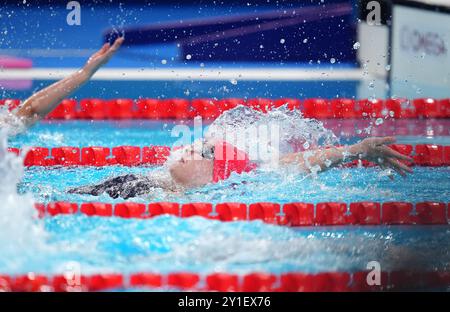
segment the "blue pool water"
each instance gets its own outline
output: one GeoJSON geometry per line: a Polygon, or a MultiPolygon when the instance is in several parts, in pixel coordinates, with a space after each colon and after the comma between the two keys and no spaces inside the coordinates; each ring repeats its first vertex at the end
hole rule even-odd
{"type": "MultiPolygon", "coordinates": [[[[242,175],[236,175],[231,179],[215,185],[189,191],[185,194],[171,194],[161,191],[134,200],[141,201],[217,202],[230,201],[246,202],[269,201],[282,203],[296,201],[314,202],[338,200],[348,202],[365,200],[388,201],[411,201],[416,202],[429,200],[447,202],[450,197],[450,167],[433,168],[415,167],[414,174],[404,178],[398,177],[393,182],[384,176],[378,168],[333,169],[316,177],[306,176],[299,172],[286,172],[282,170],[258,171],[242,175]],[[268,186],[272,191],[266,192],[268,186]]],[[[42,146],[46,147],[65,146],[106,146],[133,145],[137,146],[160,145],[171,146],[179,138],[170,134],[176,121],[137,121],[52,121],[41,123],[25,134],[10,139],[9,146],[42,146]]],[[[67,188],[98,182],[113,176],[129,173],[141,173],[159,170],[159,167],[130,167],[110,166],[101,168],[84,167],[74,168],[52,168],[36,167],[27,169],[20,187],[20,191],[31,191],[42,201],[68,200],[73,201],[86,201],[90,200],[115,201],[107,195],[96,197],[88,195],[67,194],[67,188]]],[[[397,143],[417,144],[430,143],[450,145],[450,136],[433,137],[419,136],[401,136],[397,143]]],[[[359,140],[355,135],[341,136],[341,143],[353,143],[359,140]]],[[[368,121],[358,126],[364,129],[368,121]]],[[[204,130],[209,126],[205,123],[204,130]]]]}
{"type": "Polygon", "coordinates": [[[31,246],[18,257],[13,258],[8,253],[0,256],[0,267],[9,274],[33,271],[51,274],[62,270],[68,261],[79,261],[83,273],[114,272],[130,273],[135,272],[162,272],[187,271],[203,273],[222,272],[246,273],[257,271],[279,273],[291,271],[318,272],[329,271],[354,271],[365,270],[367,263],[373,260],[379,261],[383,270],[409,269],[430,270],[449,270],[450,257],[446,243],[450,237],[448,226],[418,227],[370,227],[308,228],[296,229],[267,225],[259,221],[223,223],[195,217],[187,219],[164,216],[146,220],[76,216],[60,216],[43,220],[47,235],[45,247],[31,246]]]}
{"type": "MultiPolygon", "coordinates": [[[[88,146],[106,146],[110,147],[124,145],[142,146],[157,145],[164,145],[171,146],[180,138],[172,134],[172,129],[181,121],[167,120],[162,121],[146,120],[114,121],[87,121],[82,120],[68,121],[53,120],[40,122],[30,131],[10,139],[9,146],[15,147],[28,146],[56,147],[65,146],[83,147],[88,146]]],[[[397,135],[398,144],[431,144],[450,145],[450,120],[436,120],[432,121],[426,120],[387,120],[377,127],[374,120],[329,120],[324,122],[324,126],[338,135],[342,144],[351,144],[368,135],[365,131],[368,127],[383,129],[389,129],[388,135],[408,129],[419,129],[415,135],[397,135]],[[434,134],[439,127],[440,136],[434,134]],[[357,135],[358,130],[363,133],[357,135]]],[[[193,128],[193,123],[191,119],[183,123],[193,128]]],[[[203,133],[207,128],[209,124],[203,120],[203,133]]]]}
{"type": "MultiPolygon", "coordinates": [[[[279,273],[291,271],[319,272],[326,271],[363,271],[370,260],[379,261],[383,270],[409,269],[432,270],[449,270],[450,250],[448,245],[450,230],[448,226],[324,227],[289,228],[269,225],[259,221],[223,223],[197,217],[186,219],[164,216],[146,220],[130,220],[118,218],[104,218],[72,215],[50,217],[35,221],[44,231],[37,242],[27,246],[26,251],[11,249],[4,251],[0,257],[0,272],[11,274],[33,271],[51,274],[61,272],[69,261],[79,261],[83,273],[110,272],[132,273],[142,271],[161,272],[188,271],[205,273],[218,272],[246,273],[256,271],[279,273]]],[[[306,177],[298,172],[257,172],[233,177],[219,184],[211,185],[182,194],[171,195],[161,192],[130,200],[138,202],[162,201],[191,202],[216,202],[235,201],[248,203],[260,201],[269,201],[283,203],[295,201],[313,202],[328,201],[435,201],[449,202],[450,194],[450,167],[433,168],[415,167],[413,175],[391,181],[375,168],[332,169],[315,177],[306,177]]],[[[142,146],[151,144],[170,145],[176,138],[169,137],[173,122],[153,121],[90,122],[85,121],[53,122],[41,123],[25,135],[10,139],[9,146],[38,145],[50,147],[67,145],[78,146],[95,145],[113,146],[128,144],[142,146]]],[[[92,201],[121,202],[104,195],[98,197],[65,193],[68,188],[100,181],[104,178],[126,173],[143,173],[158,169],[158,167],[130,167],[111,166],[100,168],[53,168],[33,167],[25,170],[24,177],[18,188],[20,193],[31,192],[38,202],[62,200],[78,202],[92,201]]],[[[404,136],[399,139],[412,144],[437,140],[442,144],[449,144],[450,137],[428,138],[421,136],[404,136]]],[[[358,139],[354,135],[342,139],[352,143],[358,139]]]]}
{"type": "MultiPolygon", "coordinates": [[[[143,220],[133,219],[88,217],[80,214],[37,219],[28,194],[37,202],[64,201],[78,202],[97,201],[115,203],[123,201],[104,195],[97,197],[67,193],[68,188],[98,182],[109,177],[127,173],[148,173],[160,167],[94,167],[26,168],[17,186],[20,197],[16,195],[16,172],[1,162],[0,174],[5,182],[0,184],[0,274],[12,275],[33,272],[48,274],[59,274],[66,271],[68,262],[78,261],[83,274],[106,272],[122,273],[186,271],[204,273],[222,272],[245,273],[258,271],[277,273],[289,272],[364,271],[369,261],[379,261],[382,270],[415,270],[450,271],[450,226],[310,227],[292,228],[269,225],[260,221],[224,223],[197,217],[184,219],[166,216],[143,220]]],[[[352,63],[311,61],[304,63],[234,63],[187,61],[175,44],[122,48],[108,64],[109,69],[182,69],[209,70],[232,69],[244,71],[250,68],[291,68],[323,72],[323,80],[288,81],[243,80],[221,81],[194,80],[146,81],[127,80],[125,70],[121,81],[93,80],[73,94],[74,99],[91,98],[221,98],[234,97],[353,98],[403,96],[411,98],[434,96],[430,91],[418,92],[413,83],[403,94],[391,94],[384,81],[369,77],[365,80],[329,79],[328,75],[335,71],[359,69],[352,63]]],[[[71,27],[65,21],[67,10],[63,4],[42,7],[25,2],[1,5],[0,13],[4,27],[0,41],[1,53],[32,59],[34,69],[76,69],[83,65],[89,55],[100,45],[103,31],[107,28],[186,20],[193,17],[208,17],[270,9],[271,3],[267,6],[244,6],[202,5],[200,11],[197,7],[172,5],[161,7],[136,3],[127,8],[116,3],[98,8],[83,2],[82,27],[71,27]]],[[[333,169],[313,177],[297,172],[275,171],[259,171],[232,177],[227,181],[177,194],[169,194],[162,191],[128,200],[138,202],[172,201],[177,202],[219,202],[232,201],[249,203],[263,201],[283,203],[289,202],[358,201],[431,201],[450,202],[450,167],[431,168],[415,167],[413,175],[391,181],[377,168],[333,169]]],[[[72,146],[172,145],[178,138],[170,135],[175,121],[42,121],[25,134],[9,139],[8,147],[39,146],[47,147],[72,146]]],[[[398,143],[411,144],[428,143],[450,145],[450,121],[410,120],[385,120],[377,126],[399,134],[398,143]]],[[[326,126],[334,131],[342,144],[350,144],[369,134],[364,131],[376,121],[347,121],[327,122],[326,126]]],[[[0,98],[25,98],[54,82],[51,76],[25,81],[30,86],[12,90],[0,80],[0,98]]],[[[282,1],[275,5],[282,10],[290,2],[297,5],[297,1],[282,1]]]]}
{"type": "MultiPolygon", "coordinates": [[[[339,201],[347,202],[362,201],[409,201],[413,202],[428,201],[434,201],[447,202],[450,197],[450,168],[414,168],[414,174],[405,178],[398,178],[393,181],[382,175],[380,171],[374,168],[348,169],[333,169],[321,174],[317,177],[306,177],[299,173],[273,172],[264,172],[258,171],[248,174],[234,176],[227,181],[197,189],[190,190],[184,194],[172,194],[157,190],[151,194],[129,200],[140,202],[159,201],[194,202],[243,202],[248,203],[265,201],[282,203],[299,201],[306,202],[339,201]]],[[[69,188],[82,185],[88,185],[117,175],[129,173],[143,173],[155,170],[155,168],[139,168],[117,167],[91,168],[71,168],[49,169],[37,167],[26,171],[24,178],[19,187],[20,191],[32,191],[41,202],[63,200],[78,202],[88,201],[120,202],[124,199],[113,199],[106,194],[98,196],[70,194],[66,192],[69,188]]]]}

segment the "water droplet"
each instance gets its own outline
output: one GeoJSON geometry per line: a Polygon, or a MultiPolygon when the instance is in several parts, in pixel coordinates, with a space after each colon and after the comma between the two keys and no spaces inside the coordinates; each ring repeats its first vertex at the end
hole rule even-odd
{"type": "Polygon", "coordinates": [[[360,43],[359,42],[355,42],[353,46],[353,50],[354,49],[356,50],[360,48],[360,43]]]}
{"type": "Polygon", "coordinates": [[[231,81],[230,79],[230,83],[234,85],[238,85],[236,84],[238,83],[236,79],[232,79],[231,81]]]}
{"type": "Polygon", "coordinates": [[[389,65],[388,63],[385,67],[386,72],[387,71],[390,71],[391,67],[390,63],[389,65]]]}
{"type": "Polygon", "coordinates": [[[303,43],[307,43],[308,41],[308,39],[306,37],[303,41],[303,43]]]}
{"type": "Polygon", "coordinates": [[[192,55],[188,54],[186,56],[187,61],[188,59],[189,61],[192,57],[192,55]]]}
{"type": "Polygon", "coordinates": [[[377,118],[375,122],[375,123],[377,126],[383,124],[384,121],[383,118],[377,118]]]}
{"type": "Polygon", "coordinates": [[[163,59],[162,61],[161,59],[161,63],[164,65],[167,64],[167,60],[163,59]]]}
{"type": "Polygon", "coordinates": [[[285,39],[283,38],[281,38],[280,41],[281,44],[284,44],[285,43],[285,39]]]}
{"type": "Polygon", "coordinates": [[[368,88],[370,89],[374,89],[375,85],[375,83],[373,80],[369,82],[368,88]]]}
{"type": "Polygon", "coordinates": [[[337,61],[336,60],[335,58],[330,58],[330,63],[333,64],[337,61]]]}

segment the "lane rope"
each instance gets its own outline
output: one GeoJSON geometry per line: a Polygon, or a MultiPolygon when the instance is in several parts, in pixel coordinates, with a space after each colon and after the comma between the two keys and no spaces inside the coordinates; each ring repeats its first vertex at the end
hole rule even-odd
{"type": "Polygon", "coordinates": [[[236,202],[227,202],[214,204],[201,202],[191,203],[162,202],[144,203],[130,202],[112,203],[92,202],[78,203],[59,201],[61,202],[39,203],[35,204],[40,218],[62,215],[72,215],[79,214],[88,216],[145,219],[153,218],[162,215],[169,215],[182,218],[199,217],[225,222],[238,221],[250,221],[259,220],[269,224],[294,227],[311,226],[368,225],[448,225],[450,221],[450,203],[440,202],[420,202],[416,203],[408,202],[353,202],[348,204],[343,202],[326,202],[316,203],[292,202],[283,204],[268,202],[258,202],[249,204],[236,202]]]}
{"type": "MultiPolygon", "coordinates": [[[[102,166],[117,165],[128,166],[151,165],[162,165],[167,159],[170,154],[171,148],[167,146],[148,146],[144,147],[134,146],[119,146],[110,148],[98,146],[84,147],[72,147],[68,146],[51,148],[39,147],[33,147],[27,150],[24,160],[24,165],[28,167],[33,166],[102,166]]],[[[414,159],[414,163],[408,163],[408,165],[427,166],[437,167],[444,166],[450,166],[450,146],[427,144],[410,145],[404,144],[394,144],[390,147],[403,154],[410,156],[414,159]]],[[[351,163],[346,164],[343,166],[362,166],[366,167],[375,166],[375,164],[362,160],[356,160],[351,163]]],[[[9,151],[19,155],[22,151],[18,148],[9,148],[9,151]]]]}
{"type": "Polygon", "coordinates": [[[39,292],[51,291],[60,292],[87,291],[103,291],[128,288],[141,288],[158,290],[173,289],[188,291],[259,292],[275,291],[292,292],[324,292],[393,291],[429,288],[446,288],[450,286],[450,271],[415,271],[400,270],[388,272],[384,271],[380,272],[381,281],[380,285],[368,285],[368,271],[348,272],[326,272],[316,273],[290,272],[282,274],[276,274],[257,272],[241,275],[229,273],[215,273],[204,275],[188,272],[176,272],[165,274],[149,272],[142,272],[130,274],[112,273],[85,275],[72,274],[68,275],[45,275],[37,273],[31,273],[13,276],[0,274],[0,291],[39,292]]]}
{"type": "MultiPolygon", "coordinates": [[[[450,118],[450,98],[439,99],[427,98],[407,99],[403,98],[397,99],[362,99],[358,100],[347,98],[324,99],[320,98],[299,99],[293,98],[272,99],[266,98],[227,98],[223,99],[203,98],[189,100],[180,98],[166,99],[158,99],[144,98],[135,100],[126,98],[108,99],[86,98],[79,101],[72,99],[65,99],[59,105],[47,118],[52,119],[85,119],[92,120],[115,119],[185,119],[199,116],[211,120],[216,118],[222,113],[239,105],[245,105],[262,112],[266,112],[274,108],[287,104],[289,109],[299,109],[306,118],[324,119],[335,118],[343,119],[366,118],[384,118],[388,117],[397,119],[424,118],[450,118]]],[[[10,108],[16,108],[22,101],[18,99],[0,99],[0,105],[6,105],[10,108]]]]}

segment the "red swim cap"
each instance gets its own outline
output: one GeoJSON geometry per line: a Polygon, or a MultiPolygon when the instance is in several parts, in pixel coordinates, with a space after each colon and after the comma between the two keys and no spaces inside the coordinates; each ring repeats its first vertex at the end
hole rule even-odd
{"type": "Polygon", "coordinates": [[[250,161],[248,155],[244,152],[238,149],[234,146],[224,141],[219,141],[215,143],[214,157],[213,178],[213,182],[217,182],[229,178],[232,172],[240,173],[244,172],[248,172],[256,168],[256,164],[251,162],[250,161]]]}

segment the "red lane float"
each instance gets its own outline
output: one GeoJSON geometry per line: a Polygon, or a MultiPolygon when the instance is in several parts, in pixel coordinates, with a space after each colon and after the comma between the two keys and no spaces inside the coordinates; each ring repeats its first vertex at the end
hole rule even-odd
{"type": "Polygon", "coordinates": [[[308,118],[314,118],[323,119],[332,118],[333,116],[329,101],[325,99],[305,99],[303,102],[303,109],[302,111],[304,116],[308,118]]]}
{"type": "Polygon", "coordinates": [[[80,109],[77,114],[78,118],[84,119],[88,119],[97,120],[107,119],[106,110],[107,101],[100,99],[84,99],[80,101],[80,109]]]}
{"type": "Polygon", "coordinates": [[[316,211],[315,216],[316,214],[315,221],[316,225],[343,225],[348,224],[348,219],[346,214],[347,212],[347,207],[346,203],[329,202],[327,203],[320,203],[316,204],[316,211]]]}
{"type": "Polygon", "coordinates": [[[185,99],[181,99],[175,98],[177,99],[169,99],[161,100],[159,107],[159,118],[163,118],[163,119],[167,118],[182,119],[188,118],[191,116],[190,111],[190,102],[185,99]]]}
{"type": "Polygon", "coordinates": [[[218,214],[217,219],[221,221],[240,221],[247,220],[247,205],[243,203],[220,203],[215,205],[215,212],[218,214]]]}
{"type": "Polygon", "coordinates": [[[357,203],[351,203],[349,206],[350,210],[349,223],[355,224],[366,225],[377,225],[381,224],[381,204],[374,202],[359,202],[357,203]]]}
{"type": "Polygon", "coordinates": [[[140,147],[134,146],[121,146],[117,147],[113,147],[111,151],[114,158],[117,164],[127,166],[133,166],[140,165],[141,163],[141,151],[140,147]]]}
{"type": "Polygon", "coordinates": [[[81,149],[81,161],[80,165],[87,166],[105,166],[109,164],[109,162],[108,158],[110,154],[110,149],[106,147],[85,147],[81,149]]]}
{"type": "Polygon", "coordinates": [[[358,116],[356,108],[356,103],[354,99],[337,98],[331,100],[331,109],[335,118],[357,118],[358,116]]]}
{"type": "Polygon", "coordinates": [[[301,102],[299,99],[289,98],[281,98],[283,99],[278,99],[274,101],[274,107],[277,108],[281,106],[286,105],[289,110],[300,110],[301,108],[301,102]]]}
{"type": "Polygon", "coordinates": [[[13,110],[18,107],[21,103],[21,100],[17,99],[0,99],[0,106],[7,106],[8,110],[12,111],[13,110]]]}
{"type": "Polygon", "coordinates": [[[71,276],[59,275],[49,276],[41,274],[31,273],[13,276],[7,275],[0,275],[0,291],[33,292],[40,292],[107,291],[134,288],[160,290],[206,291],[241,292],[267,292],[271,291],[282,292],[334,292],[385,291],[443,289],[450,286],[450,271],[414,271],[400,270],[391,272],[381,271],[379,285],[371,285],[368,271],[344,272],[321,272],[317,273],[291,272],[276,274],[261,272],[253,272],[241,275],[230,273],[213,273],[204,275],[191,272],[175,272],[164,274],[153,272],[139,272],[128,275],[119,273],[109,273],[71,276]]]}
{"type": "Polygon", "coordinates": [[[214,119],[218,117],[224,110],[222,109],[224,108],[219,105],[218,106],[217,100],[213,99],[194,99],[191,103],[193,111],[193,115],[196,116],[201,116],[202,118],[209,119],[214,119]]]}
{"type": "Polygon", "coordinates": [[[180,208],[178,203],[168,202],[161,202],[159,203],[150,203],[148,206],[149,217],[153,217],[163,215],[167,215],[180,216],[180,208]]]}
{"type": "Polygon", "coordinates": [[[386,111],[384,115],[389,116],[393,118],[418,118],[417,113],[414,109],[411,102],[407,99],[401,98],[399,99],[387,99],[384,104],[384,107],[386,111]]]}
{"type": "Polygon", "coordinates": [[[143,147],[142,150],[142,163],[145,164],[153,164],[160,165],[164,163],[170,155],[170,151],[171,151],[170,147],[164,146],[151,146],[149,147],[143,147]]]}
{"type": "MultiPolygon", "coordinates": [[[[428,98],[406,99],[402,98],[390,99],[356,99],[341,98],[325,99],[317,98],[301,99],[288,98],[276,99],[262,98],[240,99],[231,98],[219,99],[207,98],[190,100],[186,99],[153,99],[149,98],[131,99],[102,99],[88,98],[82,99],[78,103],[72,99],[63,100],[59,106],[47,117],[51,119],[92,119],[96,120],[105,119],[182,119],[201,116],[207,119],[214,119],[222,113],[239,105],[246,105],[262,112],[266,112],[283,105],[287,104],[289,109],[300,109],[307,118],[336,118],[341,119],[389,117],[394,118],[450,118],[450,99],[438,99],[428,98]]],[[[8,105],[10,110],[16,108],[20,103],[20,99],[1,99],[0,105],[8,105]]]]}
{"type": "Polygon", "coordinates": [[[274,203],[263,202],[259,203],[254,203],[249,205],[248,220],[262,220],[266,223],[273,223],[275,224],[279,222],[278,217],[280,213],[280,204],[274,203]]]}
{"type": "Polygon", "coordinates": [[[256,110],[261,112],[266,113],[271,110],[275,107],[275,103],[272,99],[264,98],[253,98],[247,100],[246,105],[256,110]]]}
{"type": "Polygon", "coordinates": [[[444,165],[444,150],[443,146],[437,145],[433,145],[430,144],[426,145],[416,145],[415,150],[416,154],[414,157],[415,162],[420,165],[427,166],[440,166],[444,165]]]}
{"type": "Polygon", "coordinates": [[[112,99],[114,100],[110,100],[105,103],[105,112],[106,116],[110,119],[129,119],[133,118],[135,114],[134,109],[134,101],[131,99],[112,99]]]}
{"type": "Polygon", "coordinates": [[[181,208],[181,214],[180,216],[185,218],[187,217],[200,216],[205,218],[209,218],[213,211],[213,204],[209,203],[186,203],[188,204],[183,204],[181,208]]]}
{"type": "Polygon", "coordinates": [[[52,148],[51,151],[51,155],[53,158],[53,164],[56,165],[69,166],[73,166],[80,165],[81,163],[81,156],[80,149],[75,147],[60,147],[56,148],[52,148]]]}
{"type": "MultiPolygon", "coordinates": [[[[75,147],[57,147],[53,148],[33,147],[28,150],[24,158],[24,166],[97,166],[118,165],[127,166],[150,165],[160,165],[164,163],[170,154],[170,147],[164,146],[150,146],[141,148],[137,146],[120,146],[111,148],[105,147],[94,146],[81,148],[75,147]]],[[[17,148],[9,148],[9,151],[18,155],[22,152],[17,148]]]]}
{"type": "Polygon", "coordinates": [[[161,106],[159,104],[159,100],[155,99],[138,99],[136,102],[137,110],[135,116],[140,119],[159,119],[160,114],[159,113],[160,108],[161,106]]]}
{"type": "Polygon", "coordinates": [[[118,217],[127,218],[143,218],[145,213],[146,213],[147,208],[145,204],[131,202],[128,202],[124,203],[119,203],[114,206],[114,216],[118,217]]]}
{"type": "Polygon", "coordinates": [[[244,99],[236,98],[228,98],[224,99],[220,99],[216,102],[218,106],[220,111],[223,112],[234,108],[239,105],[245,105],[245,101],[244,99]]]}
{"type": "Polygon", "coordinates": [[[315,221],[314,220],[314,212],[315,214],[314,204],[310,203],[288,203],[283,205],[283,214],[284,212],[283,220],[285,220],[285,225],[294,226],[309,226],[314,225],[315,221]]]}
{"type": "Polygon", "coordinates": [[[82,203],[80,206],[80,212],[88,216],[98,216],[111,217],[113,214],[113,206],[112,204],[104,203],[82,203]]]}
{"type": "MultiPolygon", "coordinates": [[[[118,165],[127,166],[150,165],[160,165],[164,163],[170,155],[171,149],[167,146],[148,146],[143,148],[136,146],[120,146],[111,148],[105,147],[94,147],[57,147],[53,148],[35,147],[29,149],[24,159],[24,166],[95,166],[118,165]]],[[[420,144],[415,146],[400,144],[394,144],[389,146],[402,154],[413,157],[414,163],[404,162],[409,165],[428,166],[437,167],[450,165],[450,146],[446,146],[429,144],[420,144]]],[[[355,161],[345,164],[344,167],[360,166],[371,167],[376,165],[365,160],[361,161],[355,160],[355,161]]],[[[14,148],[9,148],[9,151],[20,155],[20,149],[14,148]]]]}
{"type": "MultiPolygon", "coordinates": [[[[383,111],[384,105],[383,100],[379,99],[362,99],[357,101],[356,108],[359,112],[359,117],[366,118],[379,118],[383,117],[383,111]]],[[[358,113],[357,116],[358,118],[358,113]]]]}
{"type": "Polygon", "coordinates": [[[205,279],[206,284],[206,288],[211,291],[230,292],[235,292],[239,290],[239,276],[235,274],[221,273],[212,273],[214,274],[207,275],[205,279]]]}
{"type": "Polygon", "coordinates": [[[159,288],[163,286],[162,277],[162,275],[153,273],[135,273],[130,276],[129,281],[129,287],[146,288],[159,288]]]}
{"type": "Polygon", "coordinates": [[[301,226],[327,226],[350,225],[412,225],[416,224],[427,225],[448,224],[450,220],[448,215],[450,211],[446,203],[438,202],[421,202],[417,203],[401,202],[355,202],[350,204],[335,202],[319,203],[315,204],[298,202],[281,204],[264,202],[248,204],[242,203],[187,203],[181,204],[174,202],[156,202],[147,204],[132,202],[125,202],[113,204],[96,202],[79,204],[66,202],[54,202],[46,204],[35,204],[40,217],[79,213],[89,216],[136,218],[146,219],[162,215],[171,215],[182,218],[193,217],[201,217],[225,222],[234,221],[251,221],[258,220],[271,224],[296,227],[301,226]]]}
{"type": "Polygon", "coordinates": [[[77,117],[77,113],[76,109],[77,107],[77,103],[75,100],[71,99],[65,99],[49,114],[48,114],[47,118],[52,119],[76,119],[77,117]]]}

